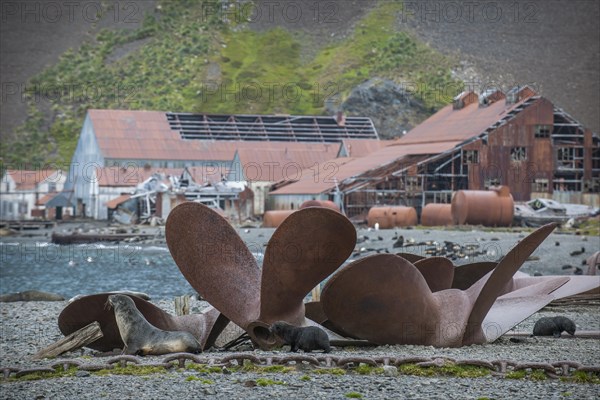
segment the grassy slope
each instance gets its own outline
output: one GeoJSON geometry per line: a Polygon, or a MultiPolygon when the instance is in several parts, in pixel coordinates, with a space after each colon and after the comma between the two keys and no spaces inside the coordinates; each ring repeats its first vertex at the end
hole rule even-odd
{"type": "Polygon", "coordinates": [[[394,32],[393,27],[395,15],[401,5],[397,2],[383,2],[358,23],[352,35],[343,41],[321,48],[311,60],[301,62],[301,44],[281,27],[260,33],[216,19],[202,19],[202,0],[186,0],[182,2],[163,1],[158,19],[147,15],[142,27],[135,31],[103,31],[91,42],[74,51],[67,51],[57,63],[34,78],[32,83],[70,88],[68,92],[54,97],[50,104],[56,116],[53,121],[44,121],[35,101],[31,101],[28,121],[19,129],[18,142],[2,144],[1,155],[7,163],[69,162],[75,147],[85,111],[89,108],[120,108],[225,113],[267,113],[322,114],[326,98],[337,96],[343,98],[356,85],[373,76],[385,77],[404,83],[433,110],[447,103],[451,98],[435,96],[440,86],[459,85],[450,76],[451,61],[403,32],[394,32]],[[137,50],[121,58],[116,57],[122,46],[144,40],[137,50]],[[93,89],[89,85],[77,85],[78,82],[93,82],[93,89]]]}

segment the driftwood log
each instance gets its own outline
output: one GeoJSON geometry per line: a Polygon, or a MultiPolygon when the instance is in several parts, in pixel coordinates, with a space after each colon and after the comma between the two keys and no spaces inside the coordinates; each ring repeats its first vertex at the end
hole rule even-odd
{"type": "Polygon", "coordinates": [[[99,322],[94,322],[76,331],[62,339],[41,350],[32,357],[35,360],[51,357],[55,357],[66,352],[74,350],[84,346],[98,339],[103,337],[99,322]]]}

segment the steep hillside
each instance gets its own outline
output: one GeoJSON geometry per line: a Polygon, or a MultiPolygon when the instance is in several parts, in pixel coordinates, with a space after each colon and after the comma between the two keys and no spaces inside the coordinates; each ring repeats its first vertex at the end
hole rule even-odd
{"type": "MultiPolygon", "coordinates": [[[[17,131],[17,140],[3,142],[3,158],[9,162],[68,162],[74,149],[84,113],[89,108],[122,108],[221,113],[268,113],[323,114],[326,104],[340,102],[357,85],[373,76],[413,82],[415,87],[460,86],[450,75],[452,63],[405,32],[397,32],[393,29],[401,3],[383,2],[366,7],[360,2],[326,2],[332,9],[311,9],[315,4],[290,2],[284,4],[302,4],[292,24],[290,9],[272,10],[283,15],[284,24],[264,14],[262,18],[253,17],[265,4],[258,2],[245,9],[244,3],[232,2],[226,12],[211,8],[217,3],[197,0],[158,2],[156,13],[146,13],[141,26],[130,30],[102,29],[78,48],[66,51],[56,63],[33,77],[30,82],[31,91],[27,93],[28,119],[17,131]],[[35,89],[48,87],[68,88],[68,95],[46,96],[35,89]],[[315,19],[323,28],[320,35],[314,36],[315,19]],[[357,13],[348,13],[348,9],[355,9],[357,13]]],[[[414,90],[426,108],[433,110],[450,101],[431,92],[414,90]]]]}
{"type": "Polygon", "coordinates": [[[17,9],[3,9],[1,60],[2,95],[0,156],[5,163],[30,162],[70,162],[86,108],[126,108],[199,112],[324,114],[340,108],[351,113],[372,113],[383,137],[396,135],[419,122],[463,88],[463,80],[476,91],[492,85],[506,89],[515,84],[529,84],[598,133],[600,129],[600,53],[599,2],[591,0],[532,0],[512,2],[426,1],[410,2],[390,1],[330,0],[318,2],[310,0],[248,1],[182,0],[78,2],[71,21],[65,8],[59,21],[53,23],[51,10],[40,3],[37,15],[23,5],[27,0],[17,0],[17,9]],[[369,105],[369,101],[384,98],[382,104],[369,105]],[[389,108],[403,108],[398,112],[388,113],[389,108]]]}

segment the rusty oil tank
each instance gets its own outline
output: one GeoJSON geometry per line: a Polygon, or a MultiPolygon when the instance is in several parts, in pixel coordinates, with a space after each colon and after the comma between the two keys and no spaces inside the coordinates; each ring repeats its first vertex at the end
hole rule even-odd
{"type": "Polygon", "coordinates": [[[415,208],[402,206],[378,206],[370,208],[367,217],[368,227],[374,227],[375,223],[378,223],[380,229],[388,229],[396,227],[415,226],[418,222],[417,214],[415,208]]]}
{"type": "Polygon", "coordinates": [[[453,222],[460,225],[467,224],[471,225],[498,226],[508,226],[512,223],[514,212],[514,202],[508,186],[492,187],[488,191],[472,190],[462,190],[455,193],[452,199],[451,206],[453,222]]]}
{"type": "Polygon", "coordinates": [[[426,226],[445,226],[452,225],[453,221],[451,209],[451,204],[442,204],[430,203],[425,206],[422,210],[421,217],[421,225],[426,226]]]}
{"type": "Polygon", "coordinates": [[[301,209],[309,207],[322,207],[332,209],[340,213],[340,209],[337,204],[336,205],[333,201],[327,200],[307,200],[300,205],[299,209],[301,209]]]}
{"type": "Polygon", "coordinates": [[[284,220],[296,210],[272,210],[270,211],[266,211],[263,216],[263,227],[268,228],[275,228],[279,226],[284,220]]]}

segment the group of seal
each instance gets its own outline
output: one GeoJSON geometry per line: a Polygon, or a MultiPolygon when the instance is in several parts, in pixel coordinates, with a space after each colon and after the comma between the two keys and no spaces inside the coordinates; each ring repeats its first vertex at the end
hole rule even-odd
{"type": "Polygon", "coordinates": [[[533,330],[533,336],[553,336],[557,338],[561,336],[562,332],[565,331],[571,335],[574,335],[576,330],[576,326],[574,322],[568,318],[563,316],[558,316],[554,317],[543,317],[538,320],[535,324],[533,330]]]}
{"type": "Polygon", "coordinates": [[[328,334],[317,326],[297,327],[282,321],[278,321],[271,325],[271,332],[275,335],[283,340],[284,344],[291,346],[291,351],[295,352],[299,349],[305,352],[310,352],[314,350],[323,350],[326,354],[331,351],[328,334]]]}
{"type": "Polygon", "coordinates": [[[155,327],[148,322],[137,308],[134,302],[129,296],[121,294],[113,294],[108,297],[107,305],[113,308],[115,317],[120,334],[125,346],[123,350],[123,354],[132,355],[159,355],[178,352],[198,353],[202,351],[201,345],[198,341],[191,333],[182,331],[165,331],[155,327]]]}

